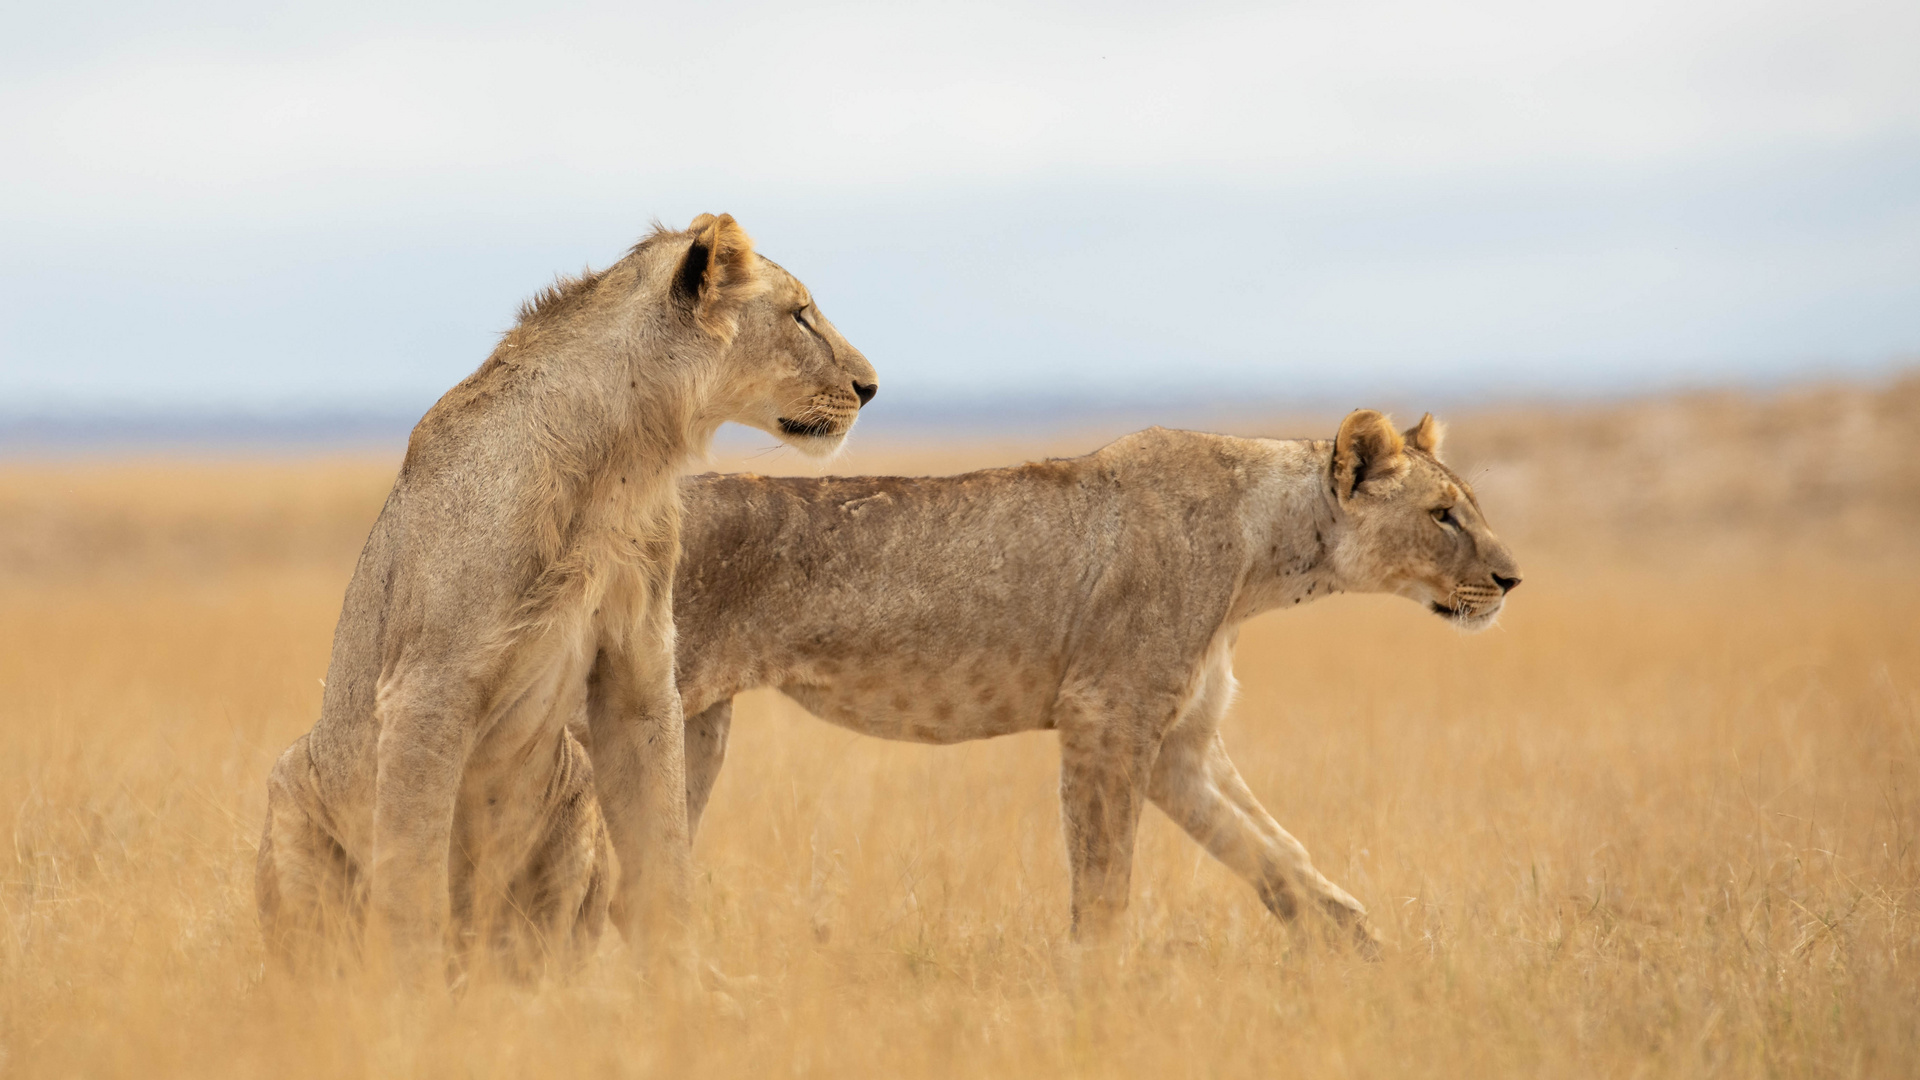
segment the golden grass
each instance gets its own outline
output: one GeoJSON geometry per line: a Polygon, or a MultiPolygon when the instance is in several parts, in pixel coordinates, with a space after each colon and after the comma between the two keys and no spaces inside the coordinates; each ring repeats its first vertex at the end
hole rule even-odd
{"type": "Polygon", "coordinates": [[[1469,639],[1403,601],[1342,597],[1252,623],[1241,643],[1229,743],[1249,783],[1331,876],[1370,904],[1389,946],[1374,965],[1272,921],[1245,887],[1150,810],[1137,858],[1130,935],[1110,978],[1084,987],[1073,979],[1050,735],[939,749],[880,743],[824,726],[773,694],[742,701],[731,756],[698,843],[697,947],[735,982],[731,1001],[660,996],[626,977],[617,945],[565,986],[477,986],[458,999],[394,1000],[349,983],[291,987],[264,978],[250,890],[267,765],[314,718],[333,623],[356,542],[391,472],[288,462],[240,467],[16,468],[0,476],[0,504],[43,523],[0,582],[0,827],[11,847],[0,875],[0,1073],[24,1076],[727,1076],[1912,1075],[1920,1071],[1920,575],[1895,560],[1868,566],[1814,557],[1597,561],[1522,550],[1528,580],[1499,629],[1469,639]]]}

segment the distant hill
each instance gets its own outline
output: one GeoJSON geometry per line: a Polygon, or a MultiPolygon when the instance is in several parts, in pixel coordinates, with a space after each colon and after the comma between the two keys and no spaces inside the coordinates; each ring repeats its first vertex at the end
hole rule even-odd
{"type": "MultiPolygon", "coordinates": [[[[1588,405],[1518,406],[1448,413],[1447,459],[1474,485],[1497,528],[1523,552],[1560,561],[1598,558],[1635,560],[1655,574],[1714,559],[1762,556],[1819,548],[1850,558],[1911,557],[1920,543],[1920,371],[1886,383],[1807,386],[1768,393],[1703,392],[1588,405]]],[[[240,423],[15,428],[12,455],[0,456],[0,577],[99,576],[301,567],[345,575],[392,480],[412,418],[312,417],[240,423]]],[[[761,434],[729,429],[708,466],[723,471],[935,474],[1090,451],[1117,435],[1154,422],[1253,435],[1329,437],[1345,408],[1283,411],[1255,404],[1206,410],[1190,402],[1158,411],[1142,406],[1003,414],[970,426],[953,414],[861,427],[847,451],[825,463],[806,459],[761,434]]]]}
{"type": "Polygon", "coordinates": [[[1513,408],[1460,417],[1449,452],[1513,538],[1585,550],[1597,546],[1760,550],[1816,542],[1863,555],[1920,548],[1920,371],[1883,384],[1810,386],[1764,395],[1730,392],[1697,393],[1589,407],[1513,408]]]}

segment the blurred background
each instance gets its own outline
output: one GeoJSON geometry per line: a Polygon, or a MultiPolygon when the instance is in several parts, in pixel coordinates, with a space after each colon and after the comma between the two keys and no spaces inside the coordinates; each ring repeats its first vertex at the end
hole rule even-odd
{"type": "Polygon", "coordinates": [[[766,252],[800,275],[884,377],[869,435],[989,426],[1025,430],[1096,412],[1196,423],[1221,410],[1566,399],[1886,376],[1920,352],[1920,6],[1899,2],[1360,3],[953,5],[360,3],[35,4],[7,13],[0,61],[0,426],[10,447],[80,442],[371,440],[392,447],[429,403],[481,361],[522,300],[557,275],[611,262],[656,219],[679,225],[703,210],[735,213],[766,252]]]}

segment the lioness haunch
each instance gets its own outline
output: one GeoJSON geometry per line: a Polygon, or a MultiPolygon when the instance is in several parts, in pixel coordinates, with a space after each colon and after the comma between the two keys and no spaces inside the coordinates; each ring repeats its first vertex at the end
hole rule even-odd
{"type": "Polygon", "coordinates": [[[1236,438],[1156,429],[1130,435],[1089,456],[935,479],[705,476],[683,482],[686,515],[675,589],[678,679],[687,718],[688,821],[696,825],[722,761],[734,693],[773,685],[825,720],[879,737],[944,744],[1042,728],[1061,733],[1061,786],[1076,937],[1102,937],[1126,905],[1137,818],[1149,799],[1252,886],[1275,915],[1292,918],[1303,894],[1373,947],[1363,905],[1313,868],[1306,850],[1262,808],[1231,763],[1216,727],[1232,695],[1231,651],[1242,620],[1341,591],[1405,595],[1468,629],[1489,625],[1520,578],[1513,558],[1489,528],[1468,485],[1438,461],[1439,430],[1429,415],[1402,437],[1381,414],[1362,410],[1347,417],[1333,442],[1236,438]]]}

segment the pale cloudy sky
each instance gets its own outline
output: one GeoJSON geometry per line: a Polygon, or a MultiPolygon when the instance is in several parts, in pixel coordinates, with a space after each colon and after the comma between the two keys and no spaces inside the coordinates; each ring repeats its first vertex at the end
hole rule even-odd
{"type": "Polygon", "coordinates": [[[963,5],[338,3],[277,11],[249,3],[48,5],[0,16],[0,409],[422,407],[481,360],[519,301],[557,273],[614,259],[656,217],[676,224],[703,210],[732,211],[874,361],[896,401],[976,400],[1012,390],[1048,395],[1531,394],[1859,371],[1920,357],[1920,3],[1623,1],[1608,4],[1370,3],[963,5]]]}

